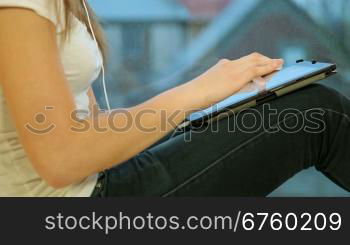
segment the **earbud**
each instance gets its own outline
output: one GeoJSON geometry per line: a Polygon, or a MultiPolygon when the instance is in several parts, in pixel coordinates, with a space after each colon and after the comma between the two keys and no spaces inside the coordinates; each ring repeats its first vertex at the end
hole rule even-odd
{"type": "MultiPolygon", "coordinates": [[[[106,103],[106,104],[108,111],[111,111],[110,102],[109,104],[109,99],[106,86],[105,75],[105,69],[103,59],[102,61],[102,80],[104,95],[106,103]]],[[[94,30],[92,26],[89,10],[88,9],[85,0],[82,0],[83,5],[86,13],[89,26],[91,33],[92,36],[96,45],[97,49],[99,49],[99,46],[95,35],[94,30]]]]}

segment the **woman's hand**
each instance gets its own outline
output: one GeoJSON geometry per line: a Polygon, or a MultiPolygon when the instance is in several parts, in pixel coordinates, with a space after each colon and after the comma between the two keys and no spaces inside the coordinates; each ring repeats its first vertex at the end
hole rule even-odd
{"type": "Polygon", "coordinates": [[[232,61],[225,59],[221,60],[214,66],[206,72],[189,83],[188,85],[192,87],[193,93],[199,95],[198,102],[199,100],[198,107],[200,109],[213,105],[237,92],[250,82],[255,78],[266,75],[278,69],[282,66],[284,61],[281,59],[271,59],[258,53],[254,53],[240,59],[232,61]]]}

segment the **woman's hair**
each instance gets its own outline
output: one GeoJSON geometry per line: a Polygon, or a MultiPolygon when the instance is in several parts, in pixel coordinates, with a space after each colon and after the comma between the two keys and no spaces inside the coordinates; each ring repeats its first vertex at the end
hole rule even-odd
{"type": "MultiPolygon", "coordinates": [[[[63,6],[65,12],[65,19],[63,20],[66,27],[63,33],[64,38],[68,38],[72,27],[72,16],[74,16],[87,26],[87,28],[91,35],[91,29],[90,31],[87,15],[83,5],[82,0],[63,0],[64,6],[63,6]]],[[[100,24],[99,23],[96,16],[86,0],[86,4],[89,12],[91,22],[98,44],[103,56],[104,60],[106,59],[107,46],[104,34],[100,24]]],[[[58,9],[62,7],[58,5],[57,7],[58,9]]],[[[62,1],[57,1],[58,4],[62,1]]]]}

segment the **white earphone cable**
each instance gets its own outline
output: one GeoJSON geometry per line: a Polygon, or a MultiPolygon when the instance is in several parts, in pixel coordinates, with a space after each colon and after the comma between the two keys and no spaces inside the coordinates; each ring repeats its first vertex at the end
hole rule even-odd
{"type": "MultiPolygon", "coordinates": [[[[106,104],[108,111],[111,111],[110,102],[109,104],[109,99],[106,86],[105,75],[105,71],[104,62],[102,59],[102,80],[104,96],[105,98],[106,104]]],[[[85,0],[82,0],[83,5],[86,13],[89,26],[91,33],[97,48],[99,49],[99,47],[94,31],[91,21],[89,11],[86,4],[85,0]]]]}

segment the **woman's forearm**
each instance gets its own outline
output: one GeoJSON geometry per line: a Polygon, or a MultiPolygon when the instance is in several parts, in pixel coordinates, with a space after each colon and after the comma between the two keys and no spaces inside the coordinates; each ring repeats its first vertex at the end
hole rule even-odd
{"type": "Polygon", "coordinates": [[[111,167],[128,159],[147,148],[170,132],[187,117],[190,112],[200,108],[202,103],[200,96],[196,95],[191,88],[191,84],[189,83],[170,90],[159,95],[140,105],[124,110],[116,110],[109,113],[99,114],[96,118],[85,121],[82,125],[77,124],[73,124],[65,135],[60,137],[62,141],[57,143],[60,147],[53,152],[48,180],[54,187],[62,187],[77,182],[85,177],[111,167]]]}

